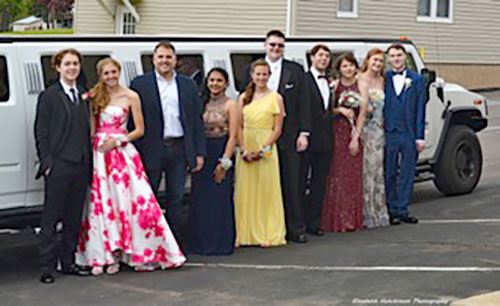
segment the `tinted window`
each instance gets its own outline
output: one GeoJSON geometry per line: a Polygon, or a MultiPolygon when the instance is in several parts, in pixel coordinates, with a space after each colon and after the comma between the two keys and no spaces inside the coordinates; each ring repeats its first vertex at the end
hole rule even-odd
{"type": "Polygon", "coordinates": [[[7,66],[7,61],[5,56],[0,56],[0,102],[4,102],[8,101],[10,92],[9,87],[8,71],[7,66]]]}
{"type": "Polygon", "coordinates": [[[235,86],[238,91],[244,90],[244,88],[241,88],[241,84],[246,76],[244,75],[247,68],[252,62],[260,58],[264,58],[266,53],[247,53],[245,54],[231,54],[231,61],[235,83],[235,86]]]}
{"type": "MultiPolygon", "coordinates": [[[[83,55],[82,69],[77,81],[80,85],[87,89],[89,89],[95,85],[98,81],[98,77],[96,69],[96,65],[98,61],[109,56],[104,54],[100,55],[83,55]]],[[[58,75],[56,70],[51,67],[51,59],[52,55],[46,55],[41,57],[42,66],[44,81],[45,88],[46,88],[58,80],[58,75]]]]}
{"type": "MultiPolygon", "coordinates": [[[[188,76],[194,80],[201,89],[204,81],[204,73],[203,56],[200,54],[177,54],[177,62],[176,71],[187,76],[188,76]]],[[[151,54],[143,54],[141,57],[143,72],[146,73],[153,69],[152,57],[154,56],[151,54]]]]}

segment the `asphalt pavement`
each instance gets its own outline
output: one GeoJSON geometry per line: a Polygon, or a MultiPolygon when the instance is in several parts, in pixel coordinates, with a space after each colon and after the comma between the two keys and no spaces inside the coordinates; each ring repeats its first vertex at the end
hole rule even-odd
{"type": "Polygon", "coordinates": [[[500,290],[500,153],[500,101],[500,92],[484,93],[489,99],[490,126],[479,134],[483,152],[483,173],[480,183],[472,194],[454,197],[443,197],[430,181],[416,185],[411,210],[420,220],[420,224],[394,226],[351,233],[329,234],[322,237],[309,237],[310,241],[305,245],[291,244],[283,247],[266,249],[254,248],[239,248],[232,256],[218,257],[189,256],[187,265],[177,270],[142,273],[124,271],[112,276],[87,277],[57,276],[55,284],[45,285],[38,282],[36,238],[31,229],[14,234],[0,234],[0,305],[124,305],[387,305],[445,305],[468,297],[500,290]]]}

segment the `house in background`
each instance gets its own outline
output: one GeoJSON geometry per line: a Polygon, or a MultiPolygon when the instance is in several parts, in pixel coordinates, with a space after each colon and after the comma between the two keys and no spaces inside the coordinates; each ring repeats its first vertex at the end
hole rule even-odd
{"type": "Polygon", "coordinates": [[[470,89],[500,88],[500,19],[500,1],[486,0],[273,0],[235,0],[231,1],[209,0],[186,0],[182,1],[162,0],[135,1],[129,0],[77,0],[75,4],[74,29],[77,34],[115,34],[236,35],[248,35],[263,36],[269,29],[281,29],[290,36],[309,37],[387,38],[396,39],[405,36],[412,40],[420,49],[426,63],[448,81],[461,84],[470,89]]]}
{"type": "Polygon", "coordinates": [[[21,32],[24,31],[34,31],[39,30],[46,29],[46,24],[43,20],[42,18],[38,17],[31,15],[33,16],[26,17],[18,20],[12,23],[12,30],[21,32]]]}

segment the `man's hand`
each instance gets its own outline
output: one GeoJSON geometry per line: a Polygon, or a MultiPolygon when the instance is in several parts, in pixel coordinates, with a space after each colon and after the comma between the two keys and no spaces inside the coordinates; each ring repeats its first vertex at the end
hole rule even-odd
{"type": "Polygon", "coordinates": [[[425,148],[425,140],[416,140],[416,148],[419,153],[423,151],[425,148]]]}
{"type": "Polygon", "coordinates": [[[308,136],[304,135],[305,134],[300,134],[298,138],[297,139],[296,144],[296,148],[297,152],[302,152],[306,150],[308,146],[309,142],[308,141],[308,136]]]}
{"type": "Polygon", "coordinates": [[[196,165],[194,169],[192,169],[192,172],[195,173],[199,171],[203,168],[204,162],[204,157],[202,156],[196,156],[196,165]]]}

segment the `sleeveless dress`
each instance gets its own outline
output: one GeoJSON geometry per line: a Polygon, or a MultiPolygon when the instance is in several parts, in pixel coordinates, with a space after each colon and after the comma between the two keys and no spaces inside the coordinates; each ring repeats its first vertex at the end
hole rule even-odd
{"type": "MultiPolygon", "coordinates": [[[[236,246],[250,245],[273,246],[286,244],[285,237],[286,232],[280,180],[279,162],[276,145],[273,145],[270,157],[263,158],[258,161],[249,163],[245,162],[239,153],[236,162],[236,179],[234,200],[235,204],[236,240],[236,246]]],[[[260,151],[271,134],[274,124],[274,115],[279,114],[280,110],[277,98],[277,93],[271,92],[260,99],[254,100],[249,104],[243,107],[243,122],[244,148],[249,151],[260,151]]]]}
{"type": "Polygon", "coordinates": [[[76,256],[77,265],[96,267],[115,264],[121,262],[138,269],[151,270],[157,268],[174,268],[183,265],[186,260],[179,247],[166,221],[150,186],[139,155],[133,144],[127,143],[123,146],[114,148],[105,154],[96,150],[102,144],[106,136],[115,137],[126,135],[126,126],[128,121],[129,107],[109,105],[96,118],[96,131],[93,143],[93,176],[89,203],[83,217],[76,256]]]}
{"type": "Polygon", "coordinates": [[[233,252],[235,236],[233,194],[234,172],[232,168],[227,171],[225,179],[219,185],[213,181],[213,171],[219,163],[218,159],[223,156],[228,139],[229,119],[226,109],[226,104],[228,97],[224,96],[217,99],[211,100],[206,104],[203,116],[205,127],[205,134],[207,138],[207,155],[204,166],[200,172],[192,175],[191,200],[189,212],[188,235],[188,251],[194,253],[202,255],[227,255],[233,252]]]}
{"type": "MultiPolygon", "coordinates": [[[[363,147],[360,141],[360,153],[355,156],[351,155],[348,147],[351,140],[352,126],[350,122],[342,115],[335,115],[333,123],[333,135],[335,146],[332,156],[330,167],[330,172],[326,180],[325,195],[322,208],[321,227],[325,232],[346,232],[359,230],[363,228],[363,181],[362,177],[363,157],[363,147]]],[[[358,86],[357,82],[350,86],[346,86],[339,82],[334,94],[335,102],[337,101],[342,93],[346,91],[352,91],[359,92],[358,86]]],[[[354,110],[357,116],[359,112],[359,108],[354,110]]]]}
{"type": "Polygon", "coordinates": [[[363,212],[364,218],[363,223],[366,228],[371,228],[389,225],[389,217],[386,202],[384,172],[384,149],[385,141],[383,112],[385,95],[383,90],[377,89],[369,89],[369,104],[373,108],[373,112],[367,116],[365,123],[363,134],[364,142],[363,178],[364,192],[364,205],[363,212]]]}

